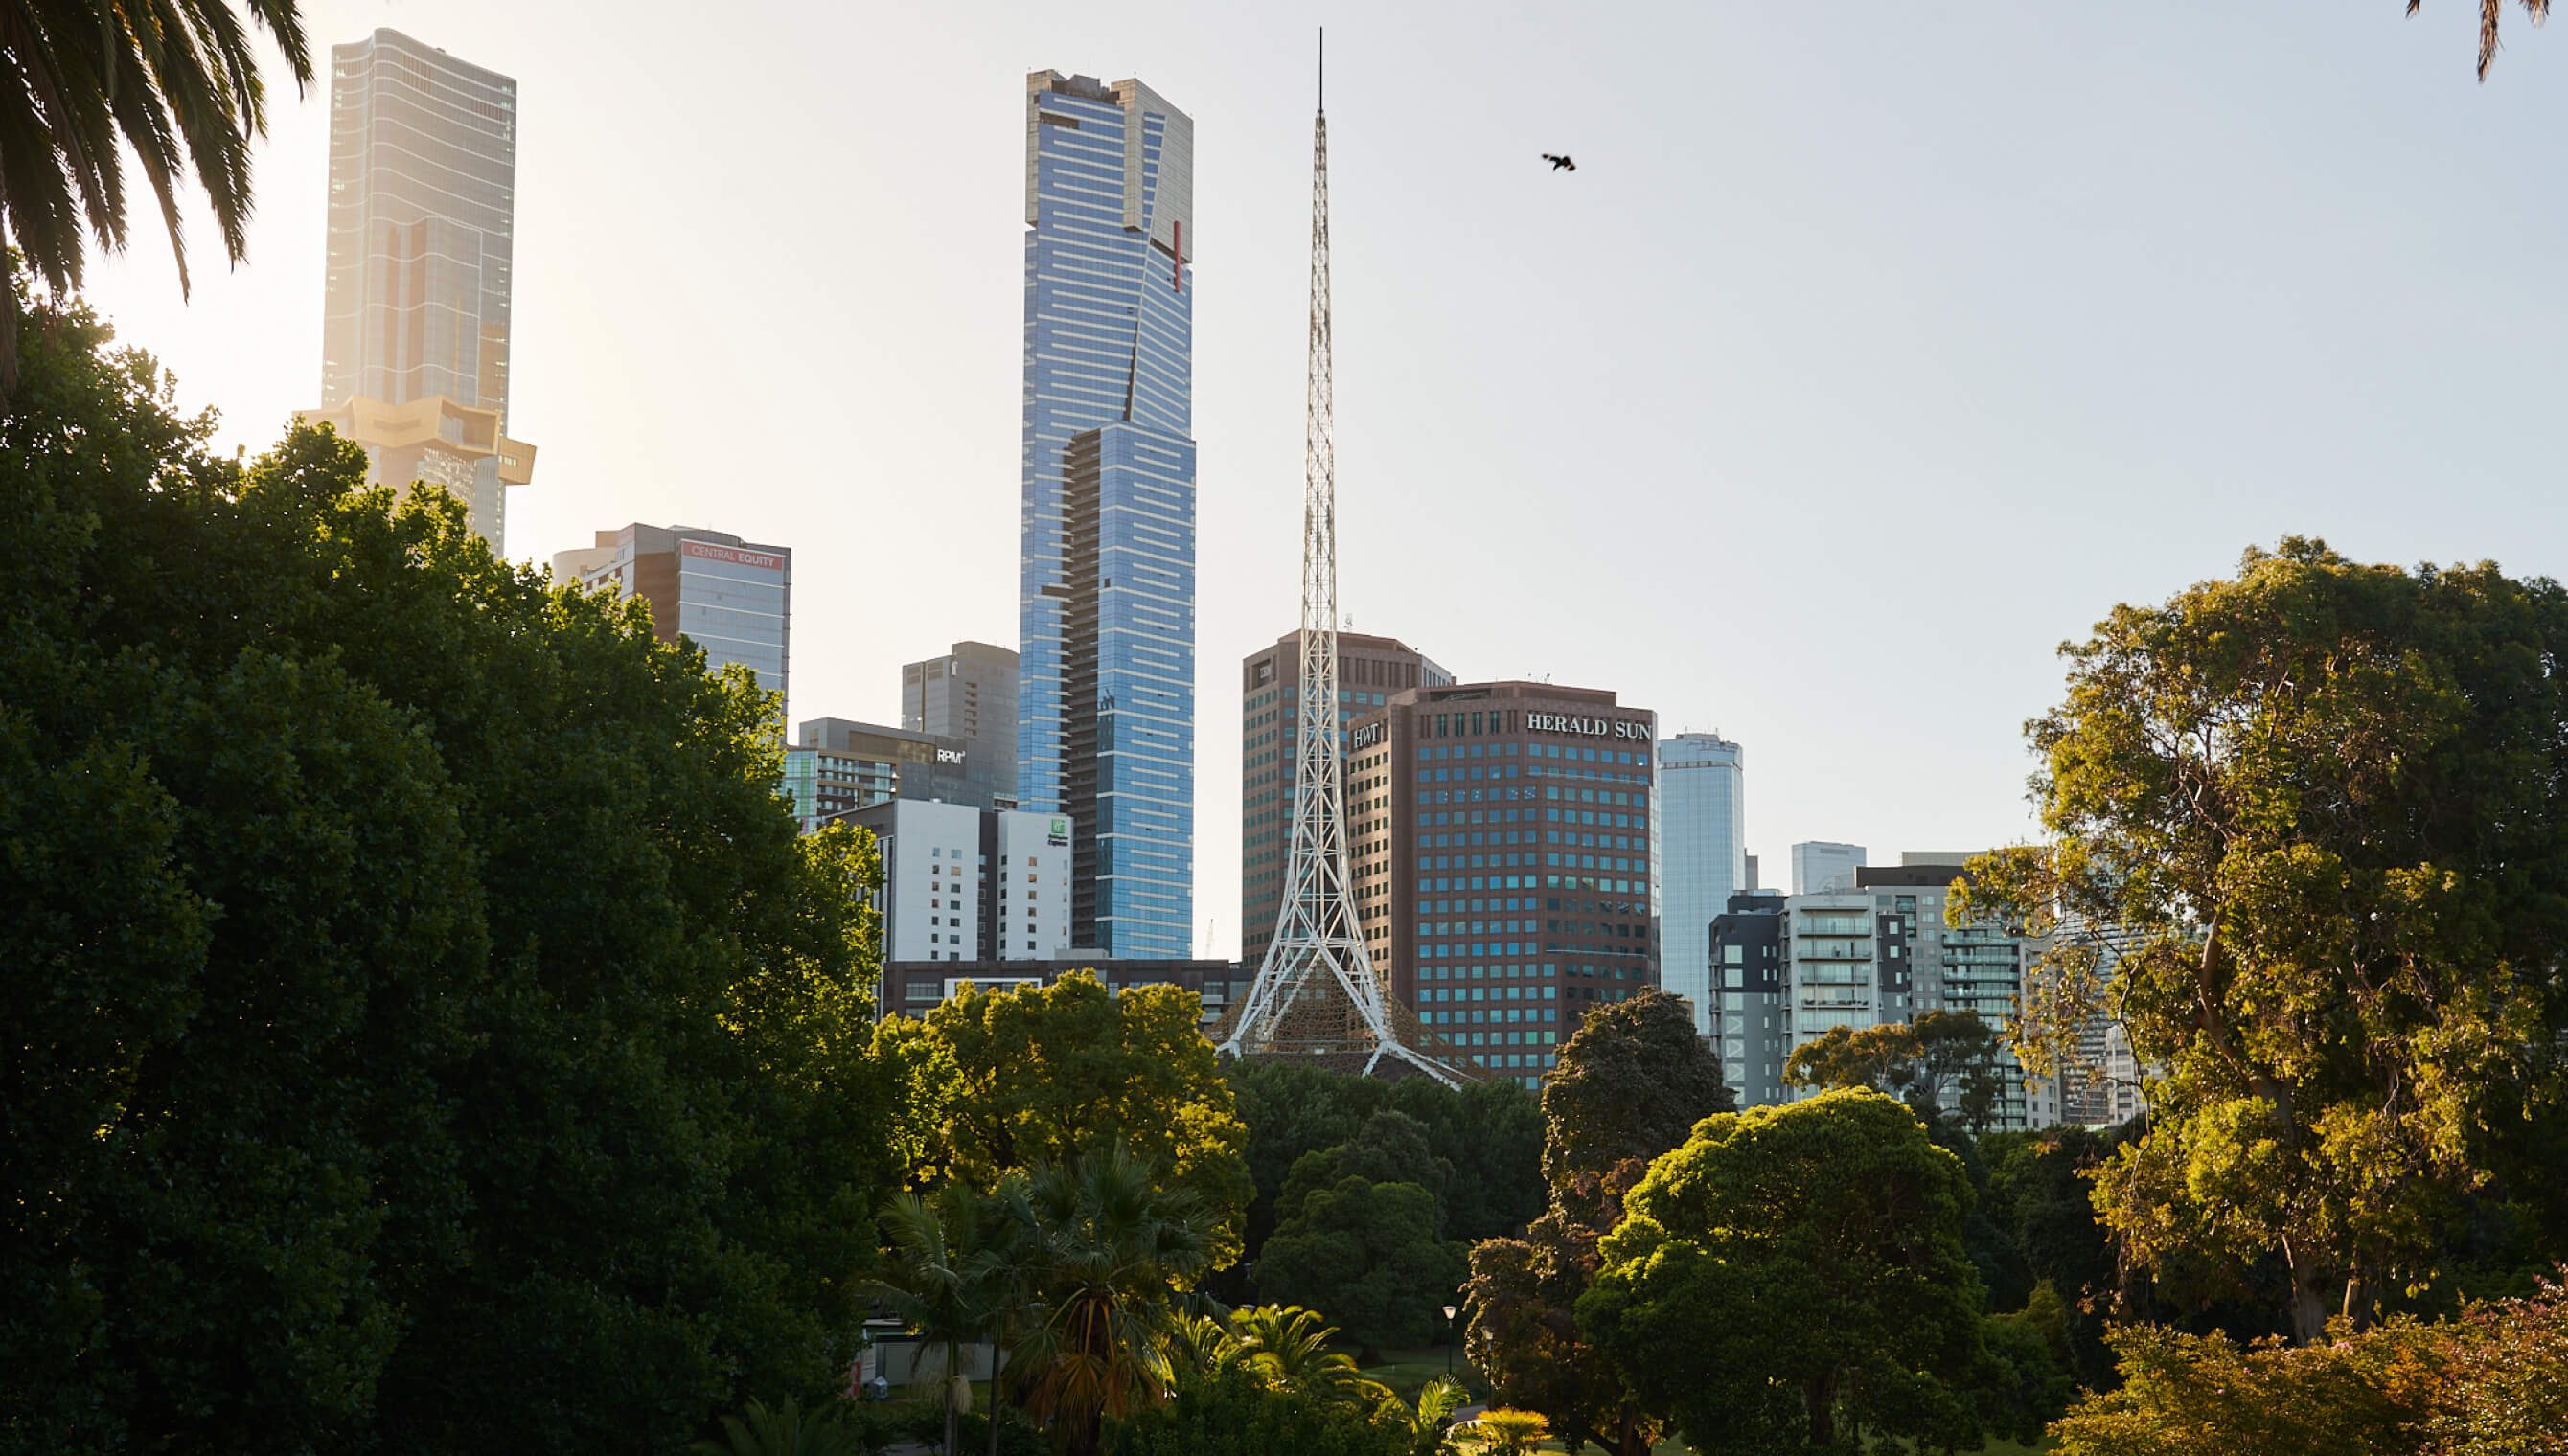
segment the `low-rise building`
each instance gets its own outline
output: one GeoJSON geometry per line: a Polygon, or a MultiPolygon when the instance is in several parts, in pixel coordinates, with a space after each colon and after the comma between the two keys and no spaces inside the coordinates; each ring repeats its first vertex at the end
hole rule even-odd
{"type": "Polygon", "coordinates": [[[873,899],[881,918],[885,962],[890,963],[1044,961],[1062,954],[1070,946],[1073,825],[1069,817],[894,797],[853,811],[843,818],[873,832],[882,861],[882,882],[873,899]]]}

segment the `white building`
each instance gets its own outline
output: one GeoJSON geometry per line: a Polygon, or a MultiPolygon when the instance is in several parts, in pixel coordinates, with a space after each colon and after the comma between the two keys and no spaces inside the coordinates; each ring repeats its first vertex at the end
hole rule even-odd
{"type": "Polygon", "coordinates": [[[1064,815],[978,808],[929,800],[893,799],[856,810],[844,818],[874,832],[883,862],[883,882],[873,901],[882,918],[884,958],[888,962],[1048,960],[1069,949],[1072,821],[1064,815]]]}
{"type": "Polygon", "coordinates": [[[1790,848],[1790,870],[1789,893],[1794,896],[1811,895],[1850,891],[1855,888],[1853,872],[1867,864],[1865,848],[1859,845],[1814,841],[1793,844],[1790,848]]]}
{"type": "Polygon", "coordinates": [[[1714,1006],[1710,970],[1711,923],[1726,910],[1731,897],[1749,888],[1744,839],[1744,762],[1741,746],[1712,733],[1686,732],[1658,742],[1660,808],[1653,820],[1661,845],[1652,859],[1660,875],[1661,931],[1661,981],[1664,989],[1693,1003],[1698,1033],[1710,1035],[1714,1006]]]}

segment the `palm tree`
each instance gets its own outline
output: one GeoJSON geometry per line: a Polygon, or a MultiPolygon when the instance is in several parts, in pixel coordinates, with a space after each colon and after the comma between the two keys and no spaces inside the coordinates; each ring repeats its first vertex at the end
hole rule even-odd
{"type": "Polygon", "coordinates": [[[1039,1171],[1028,1182],[1028,1207],[1045,1236],[1045,1317],[1017,1346],[1028,1410],[1054,1425],[1072,1456],[1094,1456],[1103,1419],[1163,1397],[1170,1377],[1160,1341],[1178,1319],[1177,1299],[1209,1263],[1210,1224],[1189,1193],[1154,1187],[1151,1166],[1121,1151],[1039,1171]]]}
{"type": "Polygon", "coordinates": [[[859,1456],[862,1448],[857,1436],[832,1409],[822,1408],[804,1414],[792,1397],[776,1410],[752,1400],[742,1417],[722,1417],[728,1441],[698,1440],[690,1449],[700,1456],[859,1456]]]}
{"type": "MultiPolygon", "coordinates": [[[[2480,0],[2480,19],[2477,70],[2478,79],[2483,81],[2497,49],[2500,23],[2504,0],[2480,0]]],[[[2550,0],[2520,0],[2522,7],[2533,23],[2538,24],[2547,18],[2550,0]]],[[[2408,0],[2407,13],[2411,16],[2419,10],[2422,0],[2408,0]]]]}
{"type": "MultiPolygon", "coordinates": [[[[210,203],[231,262],[243,259],[251,209],[250,145],[266,131],[266,102],[253,29],[262,29],[275,41],[300,92],[314,75],[296,0],[18,0],[0,8],[0,61],[11,73],[0,89],[0,229],[57,296],[79,286],[89,241],[120,252],[128,240],[123,148],[130,145],[160,205],[185,296],[188,282],[176,191],[190,171],[210,203]]],[[[0,292],[0,400],[14,392],[17,374],[18,297],[13,279],[0,292]]]]}
{"type": "Polygon", "coordinates": [[[1239,1348],[1272,1387],[1371,1410],[1392,1395],[1388,1388],[1363,1376],[1351,1356],[1328,1349],[1329,1339],[1337,1333],[1316,1311],[1293,1306],[1264,1306],[1241,1310],[1233,1316],[1232,1326],[1239,1348]]]}
{"type": "Polygon", "coordinates": [[[1549,1433],[1547,1418],[1535,1412],[1511,1409],[1494,1409],[1459,1428],[1474,1443],[1470,1448],[1477,1456],[1532,1456],[1549,1433]]]}
{"type": "Polygon", "coordinates": [[[1009,1172],[985,1204],[989,1213],[973,1278],[985,1310],[992,1353],[988,1426],[988,1454],[997,1456],[999,1441],[999,1410],[1005,1389],[1003,1360],[1015,1341],[1043,1310],[1038,1298],[1046,1249],[1044,1233],[1036,1218],[1025,1173],[1009,1172]]]}
{"type": "Polygon", "coordinates": [[[938,1347],[942,1355],[943,1447],[948,1456],[958,1456],[958,1417],[970,1403],[970,1385],[962,1367],[963,1352],[988,1334],[992,1319],[993,1264],[982,1238],[993,1221],[983,1199],[968,1183],[948,1182],[930,1201],[910,1192],[897,1195],[879,1215],[892,1247],[879,1275],[862,1283],[859,1291],[892,1313],[927,1346],[938,1347]]]}

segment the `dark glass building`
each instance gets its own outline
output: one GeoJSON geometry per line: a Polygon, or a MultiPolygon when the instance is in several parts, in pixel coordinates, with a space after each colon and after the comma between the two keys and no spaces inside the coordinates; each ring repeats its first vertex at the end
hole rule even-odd
{"type": "Polygon", "coordinates": [[[1495,1072],[1533,1083],[1586,1009],[1627,998],[1658,980],[1653,851],[1655,714],[1619,705],[1615,693],[1537,683],[1499,682],[1407,690],[1352,725],[1347,792],[1355,887],[1375,966],[1427,1024],[1495,1072]]]}

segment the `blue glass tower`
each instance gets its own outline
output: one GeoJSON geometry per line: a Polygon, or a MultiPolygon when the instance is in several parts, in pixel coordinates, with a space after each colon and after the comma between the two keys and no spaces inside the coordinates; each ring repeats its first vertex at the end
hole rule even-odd
{"type": "Polygon", "coordinates": [[[1068,814],[1077,824],[1072,889],[1072,944],[1122,958],[1186,958],[1191,950],[1196,453],[1191,432],[1192,122],[1134,79],[1111,84],[1042,71],[1029,76],[1019,748],[1020,797],[1025,810],[1068,814]]]}

